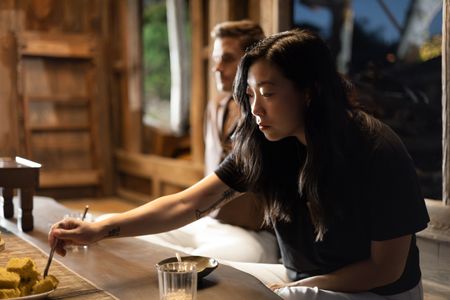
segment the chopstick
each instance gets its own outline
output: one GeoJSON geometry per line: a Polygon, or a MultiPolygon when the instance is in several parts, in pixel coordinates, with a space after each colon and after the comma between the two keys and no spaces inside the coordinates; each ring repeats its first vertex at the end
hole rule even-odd
{"type": "Polygon", "coordinates": [[[45,269],[44,270],[43,277],[45,278],[48,274],[48,273],[54,254],[58,241],[59,240],[55,238],[52,246],[50,252],[45,269]]]}
{"type": "Polygon", "coordinates": [[[89,207],[89,205],[86,205],[82,216],[81,221],[85,221],[84,220],[86,217],[89,207]]]}
{"type": "MultiPolygon", "coordinates": [[[[50,252],[45,269],[44,270],[43,277],[45,278],[48,274],[49,269],[53,258],[56,247],[58,243],[58,239],[55,238],[52,246],[50,252]]],[[[86,205],[81,219],[83,221],[85,218],[87,214],[89,207],[89,205],[86,205]]]]}

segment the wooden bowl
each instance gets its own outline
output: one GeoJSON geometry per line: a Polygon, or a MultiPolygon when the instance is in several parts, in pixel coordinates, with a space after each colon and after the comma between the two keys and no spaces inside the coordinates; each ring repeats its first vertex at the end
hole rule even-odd
{"type": "MultiPolygon", "coordinates": [[[[206,257],[200,256],[182,256],[181,258],[182,262],[195,262],[196,264],[198,280],[206,276],[212,272],[213,270],[217,268],[219,264],[217,260],[213,258],[206,257]]],[[[157,266],[164,265],[162,264],[168,263],[177,262],[177,258],[175,257],[172,257],[165,259],[157,263],[157,266]]]]}

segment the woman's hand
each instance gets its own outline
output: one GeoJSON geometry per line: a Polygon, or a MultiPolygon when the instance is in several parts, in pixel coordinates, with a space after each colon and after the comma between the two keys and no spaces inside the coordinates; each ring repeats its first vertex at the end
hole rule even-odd
{"type": "Polygon", "coordinates": [[[65,246],[70,245],[84,245],[92,243],[101,239],[99,235],[100,231],[96,223],[84,222],[80,220],[72,218],[66,218],[61,221],[57,223],[52,226],[48,235],[48,242],[51,248],[57,239],[57,243],[55,251],[61,256],[65,256],[66,253],[65,246]]]}

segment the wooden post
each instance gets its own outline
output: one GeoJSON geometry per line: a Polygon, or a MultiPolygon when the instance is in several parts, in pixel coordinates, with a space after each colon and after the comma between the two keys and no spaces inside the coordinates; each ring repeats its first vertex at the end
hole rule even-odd
{"type": "Polygon", "coordinates": [[[121,42],[122,56],[124,71],[123,69],[122,86],[122,136],[121,147],[126,150],[131,152],[140,153],[142,145],[142,89],[141,46],[139,37],[141,33],[140,24],[139,6],[138,1],[131,0],[119,1],[119,6],[121,25],[121,42]]]}
{"type": "Polygon", "coordinates": [[[194,0],[190,2],[190,6],[192,34],[192,55],[191,80],[192,84],[191,95],[190,114],[191,138],[191,153],[193,162],[203,164],[204,157],[203,128],[203,116],[206,100],[205,87],[206,77],[204,63],[204,34],[203,29],[207,25],[204,18],[204,0],[194,0]]]}
{"type": "Polygon", "coordinates": [[[17,118],[19,105],[17,90],[17,47],[16,38],[14,34],[16,30],[16,18],[15,1],[11,0],[0,1],[0,79],[0,145],[0,156],[13,156],[22,152],[20,148],[19,125],[19,119],[17,118]]]}
{"type": "MultiPolygon", "coordinates": [[[[250,2],[250,5],[255,6],[259,6],[259,22],[264,31],[267,36],[276,33],[290,29],[292,25],[292,18],[293,0],[262,0],[260,1],[254,1],[250,2]]],[[[250,12],[254,9],[250,6],[249,10],[250,12]]],[[[252,15],[251,17],[253,20],[254,18],[252,15]]]]}
{"type": "Polygon", "coordinates": [[[443,4],[442,33],[442,113],[443,135],[443,192],[442,196],[444,205],[450,205],[450,115],[450,52],[450,20],[449,16],[450,10],[450,1],[444,1],[443,4]]]}

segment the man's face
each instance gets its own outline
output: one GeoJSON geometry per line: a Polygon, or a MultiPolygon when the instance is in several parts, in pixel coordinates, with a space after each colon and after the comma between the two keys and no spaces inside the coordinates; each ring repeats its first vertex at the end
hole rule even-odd
{"type": "Polygon", "coordinates": [[[241,47],[239,39],[230,37],[224,37],[215,39],[214,44],[212,55],[213,66],[212,69],[215,78],[217,90],[221,92],[231,92],[234,79],[236,74],[237,68],[241,58],[245,54],[241,47]]]}

